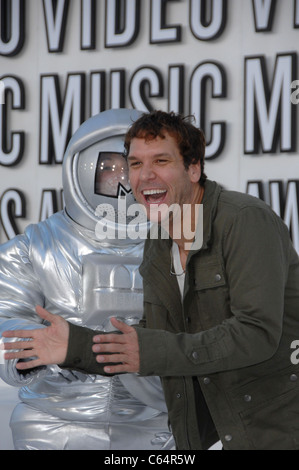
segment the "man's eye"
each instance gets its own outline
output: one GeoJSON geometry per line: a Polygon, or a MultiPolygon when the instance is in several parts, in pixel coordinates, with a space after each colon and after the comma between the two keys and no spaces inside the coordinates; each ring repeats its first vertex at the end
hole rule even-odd
{"type": "Polygon", "coordinates": [[[129,165],[129,167],[136,167],[140,165],[140,162],[131,162],[129,165]]]}

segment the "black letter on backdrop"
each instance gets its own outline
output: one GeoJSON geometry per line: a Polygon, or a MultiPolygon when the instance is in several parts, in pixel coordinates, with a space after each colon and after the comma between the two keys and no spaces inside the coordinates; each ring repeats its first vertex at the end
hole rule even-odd
{"type": "Polygon", "coordinates": [[[292,241],[297,252],[299,252],[299,212],[298,208],[299,196],[299,180],[289,180],[287,186],[286,193],[284,210],[283,219],[285,223],[289,229],[292,241]]]}
{"type": "Polygon", "coordinates": [[[90,115],[93,116],[105,110],[106,108],[106,71],[93,71],[90,75],[90,115]]]}
{"type": "Polygon", "coordinates": [[[7,238],[11,239],[20,233],[15,220],[17,218],[26,218],[26,202],[24,194],[20,190],[16,189],[8,189],[2,196],[0,204],[0,216],[3,227],[7,238]]]}
{"type": "Polygon", "coordinates": [[[283,183],[281,180],[273,181],[275,180],[269,182],[270,206],[279,216],[283,217],[283,208],[284,204],[283,191],[283,183]]]}
{"type": "Polygon", "coordinates": [[[294,28],[299,28],[299,0],[294,0],[294,28]]]}
{"type": "Polygon", "coordinates": [[[130,96],[131,102],[135,108],[145,112],[154,110],[154,108],[151,104],[148,98],[158,97],[162,97],[164,91],[163,80],[161,72],[157,68],[151,67],[140,67],[134,74],[131,79],[130,86],[130,96]]]}
{"type": "Polygon", "coordinates": [[[42,197],[40,209],[39,221],[42,221],[46,219],[51,216],[58,211],[58,205],[57,194],[55,189],[44,189],[42,193],[42,197]]]}
{"type": "Polygon", "coordinates": [[[256,32],[268,32],[272,30],[274,16],[276,4],[276,0],[252,0],[253,10],[254,13],[255,29],[256,32]]]}
{"type": "Polygon", "coordinates": [[[105,47],[107,48],[128,46],[134,42],[139,32],[140,22],[140,0],[106,0],[106,19],[105,23],[106,27],[105,40],[105,47]]]}
{"type": "Polygon", "coordinates": [[[168,75],[169,75],[168,82],[168,110],[169,112],[173,111],[177,113],[184,114],[184,98],[185,80],[185,76],[184,65],[170,65],[168,75]]]}
{"type": "Polygon", "coordinates": [[[25,39],[25,4],[24,0],[0,0],[0,16],[1,20],[0,25],[0,55],[6,56],[8,57],[17,55],[22,49],[25,39]]]}
{"type": "Polygon", "coordinates": [[[151,0],[151,11],[150,18],[151,16],[150,27],[150,43],[153,44],[157,43],[178,42],[181,40],[181,25],[176,25],[168,26],[166,20],[166,15],[167,3],[170,1],[179,1],[177,0],[151,0]]]}
{"type": "Polygon", "coordinates": [[[244,110],[245,116],[244,120],[245,126],[245,144],[244,152],[247,154],[257,154],[261,145],[262,153],[273,153],[277,152],[277,144],[280,138],[280,152],[293,152],[296,148],[296,110],[291,101],[291,84],[296,77],[297,65],[297,57],[296,53],[286,53],[276,55],[276,60],[275,69],[271,87],[269,84],[265,56],[245,57],[245,88],[244,93],[245,101],[244,110]]]}
{"type": "Polygon", "coordinates": [[[253,196],[261,199],[264,201],[265,201],[265,197],[264,192],[263,182],[259,180],[255,181],[251,180],[253,181],[248,181],[247,184],[246,193],[253,196]]]}
{"type": "Polygon", "coordinates": [[[96,41],[96,0],[81,0],[81,50],[91,50],[95,49],[96,41]]]}
{"type": "MultiPolygon", "coordinates": [[[[227,94],[227,83],[225,71],[222,65],[215,62],[203,62],[195,69],[191,77],[190,86],[190,114],[194,115],[198,125],[207,135],[206,115],[207,85],[210,80],[212,84],[212,98],[225,98],[227,94]]],[[[216,122],[211,123],[210,140],[207,144],[206,151],[206,159],[212,159],[218,157],[224,148],[226,136],[226,122],[216,122]]]]}
{"type": "Polygon", "coordinates": [[[264,187],[262,181],[248,181],[247,186],[247,193],[266,201],[271,207],[284,221],[289,230],[293,244],[297,252],[299,253],[299,209],[298,205],[299,201],[299,180],[288,180],[285,195],[283,194],[284,182],[280,180],[269,181],[269,201],[267,201],[266,196],[264,193],[264,187]]]}
{"type": "Polygon", "coordinates": [[[45,21],[47,37],[48,49],[49,52],[62,52],[64,39],[66,28],[67,17],[69,4],[69,0],[43,0],[43,4],[45,21]]]}
{"type": "Polygon", "coordinates": [[[114,69],[116,70],[111,70],[110,75],[110,109],[122,108],[126,107],[125,106],[125,101],[126,73],[124,69],[114,69]]]}
{"type": "Polygon", "coordinates": [[[65,150],[69,140],[73,134],[84,120],[84,104],[85,74],[68,74],[64,99],[61,98],[58,75],[45,75],[41,76],[40,120],[40,153],[39,160],[40,164],[62,163],[65,150]]]}
{"type": "Polygon", "coordinates": [[[197,39],[206,41],[218,38],[223,32],[225,28],[227,20],[227,0],[190,0],[190,11],[189,16],[190,27],[193,34],[197,39]],[[208,7],[210,8],[211,14],[208,20],[208,7]]]}
{"type": "Polygon", "coordinates": [[[8,110],[9,106],[13,110],[17,109],[21,110],[25,109],[25,95],[24,86],[20,78],[12,76],[6,76],[1,78],[1,84],[4,89],[3,98],[3,104],[0,104],[0,166],[13,166],[18,164],[22,159],[24,154],[25,138],[25,132],[11,132],[8,138],[8,129],[10,120],[10,114],[8,110]]]}

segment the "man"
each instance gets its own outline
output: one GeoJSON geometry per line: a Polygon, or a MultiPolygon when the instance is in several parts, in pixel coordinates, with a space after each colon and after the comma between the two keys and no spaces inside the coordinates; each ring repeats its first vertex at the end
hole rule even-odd
{"type": "MultiPolygon", "coordinates": [[[[290,362],[290,346],[299,336],[298,316],[299,308],[299,261],[284,223],[268,206],[258,199],[240,193],[223,190],[219,185],[207,179],[204,173],[204,139],[201,131],[179,116],[158,111],[141,117],[131,126],[125,141],[131,187],[138,202],[164,227],[164,212],[156,210],[163,204],[188,204],[193,208],[201,202],[203,206],[203,244],[199,247],[195,244],[190,248],[184,236],[171,238],[180,218],[170,216],[169,237],[148,238],[140,271],[143,277],[144,289],[144,317],[138,328],[126,325],[113,318],[111,322],[122,334],[95,335],[87,329],[69,327],[64,324],[66,333],[58,339],[63,348],[55,359],[64,367],[71,367],[76,357],[80,357],[79,370],[103,371],[109,373],[137,372],[142,376],[159,375],[162,380],[171,425],[178,449],[206,449],[219,438],[226,450],[254,450],[299,449],[299,367],[290,362]],[[74,340],[86,341],[83,348],[76,347],[74,340]],[[66,348],[66,337],[70,344],[66,348]]],[[[18,357],[27,357],[32,352],[39,357],[34,364],[43,364],[44,338],[36,331],[32,351],[22,351],[18,357]]],[[[55,324],[49,329],[50,343],[55,336],[55,324]]],[[[50,322],[54,318],[47,312],[43,312],[50,322]]],[[[21,341],[19,347],[24,349],[27,345],[21,341]]]]}
{"type": "MultiPolygon", "coordinates": [[[[138,274],[138,268],[142,259],[143,243],[141,239],[131,240],[125,232],[130,219],[126,214],[135,202],[128,181],[128,168],[123,156],[125,133],[132,121],[141,114],[136,111],[121,109],[106,111],[87,120],[72,137],[65,154],[63,166],[63,182],[65,209],[39,224],[29,226],[24,233],[0,247],[0,331],[7,330],[25,329],[28,335],[38,331],[47,331],[46,326],[36,314],[35,306],[39,304],[74,324],[110,331],[110,316],[117,315],[128,324],[138,323],[143,311],[142,281],[138,274]],[[119,237],[102,240],[101,236],[108,227],[118,233],[119,237]]],[[[73,370],[63,370],[55,365],[48,367],[36,367],[29,361],[30,370],[21,370],[22,362],[11,359],[0,365],[0,377],[10,385],[20,387],[20,402],[12,414],[11,425],[16,449],[94,450],[113,449],[145,449],[156,450],[164,448],[171,439],[165,403],[159,377],[145,378],[127,374],[112,377],[81,374],[73,370]]]]}

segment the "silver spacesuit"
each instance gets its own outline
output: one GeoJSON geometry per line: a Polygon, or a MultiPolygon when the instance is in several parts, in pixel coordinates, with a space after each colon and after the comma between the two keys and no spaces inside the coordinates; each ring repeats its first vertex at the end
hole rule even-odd
{"type": "MultiPolygon", "coordinates": [[[[143,251],[143,239],[127,236],[127,225],[132,222],[127,210],[135,202],[129,186],[127,165],[122,156],[124,135],[128,127],[140,114],[136,111],[121,109],[105,111],[83,123],[71,139],[65,154],[63,166],[63,184],[65,209],[42,222],[28,227],[25,233],[0,246],[0,333],[5,330],[41,328],[45,327],[35,312],[35,306],[39,305],[73,323],[104,331],[112,329],[108,318],[115,316],[129,324],[136,323],[142,314],[143,306],[142,285],[138,270],[143,251]],[[102,237],[114,229],[118,237],[102,237]]],[[[166,408],[159,378],[143,378],[135,374],[127,374],[111,377],[87,375],[74,371],[61,370],[57,365],[37,368],[23,374],[15,368],[16,360],[11,360],[0,366],[0,377],[9,384],[20,388],[20,402],[10,417],[15,449],[159,449],[171,447],[171,435],[168,428],[166,408]]]]}

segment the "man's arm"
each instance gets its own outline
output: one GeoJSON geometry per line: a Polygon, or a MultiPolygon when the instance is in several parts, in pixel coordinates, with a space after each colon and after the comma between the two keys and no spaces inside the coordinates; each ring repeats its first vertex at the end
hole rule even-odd
{"type": "Polygon", "coordinates": [[[16,364],[17,370],[25,370],[34,368],[43,365],[56,364],[64,361],[66,357],[69,334],[69,324],[61,317],[57,315],[53,315],[38,305],[36,311],[40,318],[50,322],[50,326],[42,329],[22,330],[9,330],[2,333],[3,338],[17,338],[21,341],[7,342],[4,343],[4,350],[14,350],[5,354],[5,360],[11,360],[15,359],[22,360],[26,360],[25,362],[21,361],[16,364]]]}
{"type": "MultiPolygon", "coordinates": [[[[91,374],[104,375],[110,375],[105,372],[102,364],[97,361],[97,355],[91,350],[94,343],[94,336],[101,333],[82,326],[75,325],[66,321],[62,317],[52,314],[40,306],[36,306],[36,311],[40,318],[49,322],[51,325],[42,329],[5,331],[2,336],[5,338],[19,338],[12,343],[6,341],[3,345],[3,349],[10,352],[5,352],[5,359],[10,360],[14,359],[20,361],[16,364],[16,368],[21,371],[32,369],[43,365],[58,364],[60,368],[75,370],[91,374]]],[[[118,336],[120,332],[114,332],[118,336]]]]}
{"type": "MultiPolygon", "coordinates": [[[[207,374],[248,367],[267,360],[273,356],[277,350],[281,338],[284,312],[284,291],[287,280],[291,246],[287,229],[274,213],[251,206],[240,210],[235,216],[229,229],[224,233],[223,248],[231,311],[231,317],[210,329],[196,333],[173,333],[168,331],[137,328],[140,356],[139,374],[143,376],[155,375],[164,376],[173,376],[207,374]]],[[[112,357],[102,356],[100,361],[113,360],[114,353],[123,347],[115,348],[119,340],[111,335],[111,345],[100,336],[98,345],[93,347],[94,352],[99,345],[101,353],[110,353],[112,357]]],[[[108,366],[111,373],[118,373],[121,367],[108,366]]],[[[296,255],[296,269],[298,274],[298,259],[296,255]]]]}
{"type": "MultiPolygon", "coordinates": [[[[192,334],[183,333],[177,334],[166,331],[130,327],[114,319],[110,320],[114,327],[119,329],[122,335],[111,333],[105,335],[94,332],[91,363],[108,374],[128,372],[138,372],[142,375],[195,375],[200,369],[201,373],[211,373],[249,366],[269,359],[276,352],[282,332],[284,289],[288,272],[289,240],[287,229],[267,212],[252,208],[242,212],[226,236],[224,253],[226,261],[226,273],[230,287],[230,303],[233,315],[223,323],[203,332],[192,334]]],[[[90,344],[84,343],[86,354],[90,355],[90,344]]]]}

